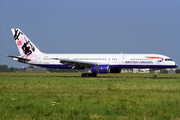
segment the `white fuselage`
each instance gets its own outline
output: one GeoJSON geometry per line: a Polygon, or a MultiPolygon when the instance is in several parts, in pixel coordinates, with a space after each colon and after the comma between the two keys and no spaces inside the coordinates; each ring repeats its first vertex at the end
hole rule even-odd
{"type": "MultiPolygon", "coordinates": [[[[93,63],[96,65],[110,65],[111,67],[130,68],[169,68],[176,67],[176,63],[166,56],[158,54],[40,54],[42,55],[38,55],[38,59],[36,62],[32,61],[29,62],[29,64],[33,64],[39,66],[57,68],[63,68],[65,67],[63,63],[60,63],[61,59],[71,60],[73,61],[82,62],[93,63]]],[[[67,69],[68,68],[70,67],[66,65],[67,69]]]]}

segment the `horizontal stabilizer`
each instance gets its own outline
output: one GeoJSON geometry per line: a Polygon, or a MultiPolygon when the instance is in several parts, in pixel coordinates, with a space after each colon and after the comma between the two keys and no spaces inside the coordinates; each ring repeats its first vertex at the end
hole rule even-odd
{"type": "Polygon", "coordinates": [[[28,59],[16,56],[6,55],[6,57],[11,57],[14,61],[15,59],[14,58],[18,59],[15,61],[27,61],[28,62],[32,60],[28,59]]]}

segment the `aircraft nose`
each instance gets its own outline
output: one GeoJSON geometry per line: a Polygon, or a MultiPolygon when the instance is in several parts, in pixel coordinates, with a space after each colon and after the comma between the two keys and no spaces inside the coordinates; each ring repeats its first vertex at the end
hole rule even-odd
{"type": "Polygon", "coordinates": [[[175,63],[175,67],[177,67],[177,63],[175,63]]]}

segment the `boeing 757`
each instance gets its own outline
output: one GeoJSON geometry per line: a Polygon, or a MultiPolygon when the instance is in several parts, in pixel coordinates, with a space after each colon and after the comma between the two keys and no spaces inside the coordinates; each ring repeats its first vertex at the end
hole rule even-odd
{"type": "MultiPolygon", "coordinates": [[[[98,73],[102,74],[107,73],[119,73],[121,72],[121,68],[151,68],[155,69],[168,68],[173,68],[177,66],[177,64],[170,58],[164,55],[156,54],[50,54],[42,53],[26,36],[20,29],[14,28],[12,29],[11,29],[17,46],[20,53],[20,56],[12,56],[8,55],[8,57],[10,57],[14,60],[19,62],[37,66],[50,68],[63,69],[84,69],[85,72],[81,74],[81,77],[96,77],[98,73]]],[[[153,76],[156,77],[156,74],[153,76]]]]}

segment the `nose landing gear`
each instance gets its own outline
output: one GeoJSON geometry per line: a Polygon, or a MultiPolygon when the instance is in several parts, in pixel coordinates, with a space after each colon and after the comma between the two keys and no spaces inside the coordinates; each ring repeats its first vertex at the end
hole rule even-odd
{"type": "Polygon", "coordinates": [[[153,78],[156,78],[157,76],[157,74],[155,74],[154,73],[153,78]]]}
{"type": "Polygon", "coordinates": [[[160,71],[160,70],[156,68],[155,67],[154,72],[153,78],[156,78],[157,77],[157,73],[161,72],[160,71]]]}

